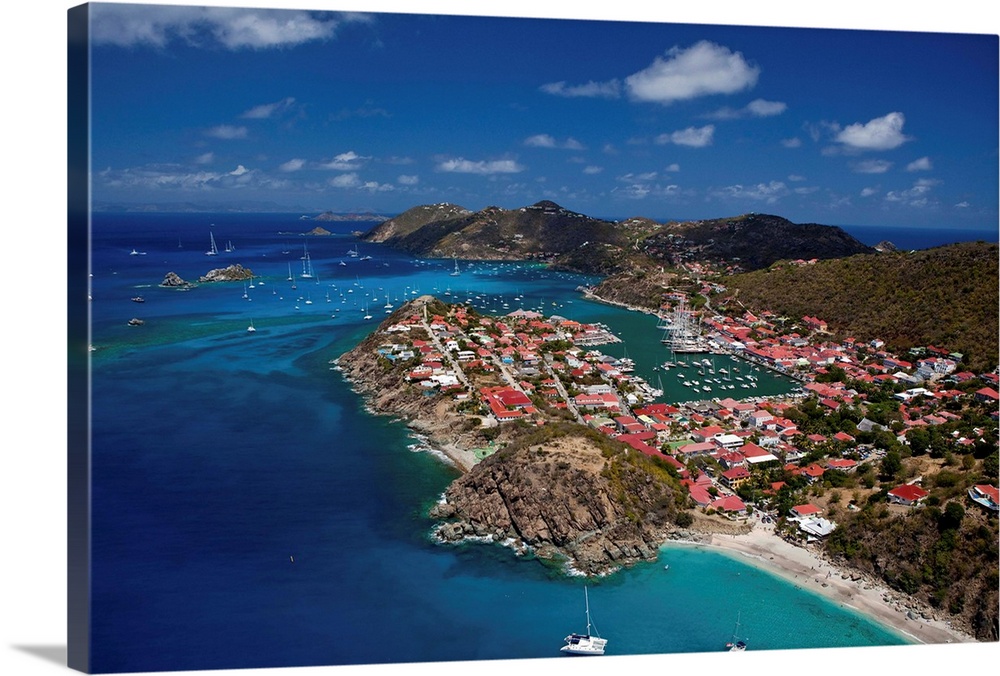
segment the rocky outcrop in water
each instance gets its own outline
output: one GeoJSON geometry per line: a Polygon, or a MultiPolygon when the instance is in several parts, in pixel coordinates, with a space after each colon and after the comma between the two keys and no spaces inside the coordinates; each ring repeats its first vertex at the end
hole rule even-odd
{"type": "Polygon", "coordinates": [[[174,288],[189,288],[193,286],[192,284],[184,280],[174,272],[168,272],[160,284],[161,287],[174,288]]]}
{"type": "Polygon", "coordinates": [[[249,280],[253,275],[252,270],[245,268],[240,264],[233,264],[224,268],[211,270],[203,276],[199,278],[199,282],[206,283],[210,282],[239,281],[249,280]]]}

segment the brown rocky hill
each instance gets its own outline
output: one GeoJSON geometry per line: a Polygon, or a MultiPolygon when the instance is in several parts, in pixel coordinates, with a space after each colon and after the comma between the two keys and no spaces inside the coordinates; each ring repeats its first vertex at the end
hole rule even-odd
{"type": "Polygon", "coordinates": [[[686,497],[663,466],[596,432],[574,423],[555,423],[536,430],[525,431],[505,449],[484,460],[449,486],[443,503],[436,506],[430,515],[448,520],[439,533],[446,539],[458,539],[468,536],[488,536],[502,542],[509,539],[532,548],[540,558],[565,559],[576,569],[587,574],[598,574],[642,560],[655,560],[658,548],[673,529],[673,520],[686,497]]]}
{"type": "Polygon", "coordinates": [[[621,273],[694,260],[728,263],[744,270],[763,268],[780,259],[822,259],[875,252],[838,227],[813,224],[796,224],[776,216],[753,214],[710,220],[662,223],[640,216],[618,221],[595,218],[569,210],[547,200],[517,209],[505,209],[493,206],[474,212],[453,204],[421,205],[376,226],[363,236],[366,241],[381,242],[423,256],[475,259],[542,260],[567,269],[602,275],[621,273]]]}
{"type": "Polygon", "coordinates": [[[561,256],[573,261],[567,267],[587,272],[604,273],[619,269],[635,251],[635,242],[660,227],[647,219],[633,219],[620,223],[591,217],[568,210],[551,201],[542,201],[530,206],[509,210],[493,206],[474,213],[451,203],[416,207],[375,227],[365,235],[364,240],[384,243],[419,255],[473,259],[541,260],[562,262],[561,256]]]}

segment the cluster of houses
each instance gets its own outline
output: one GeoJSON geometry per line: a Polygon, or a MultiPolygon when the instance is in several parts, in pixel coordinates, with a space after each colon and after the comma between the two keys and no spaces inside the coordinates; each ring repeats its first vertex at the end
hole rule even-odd
{"type": "MultiPolygon", "coordinates": [[[[861,463],[877,459],[878,454],[852,459],[857,440],[842,431],[830,436],[803,434],[784,413],[793,404],[783,400],[726,398],[681,405],[653,403],[656,393],[631,374],[631,362],[607,357],[591,347],[617,339],[604,327],[522,310],[496,319],[471,313],[462,306],[452,306],[446,315],[413,315],[387,328],[387,332],[398,337],[422,328],[428,338],[399,340],[380,347],[382,356],[410,364],[407,380],[480,403],[479,409],[498,423],[521,420],[544,425],[547,408],[571,411],[579,421],[675,468],[695,505],[739,517],[748,509],[735,492],[754,476],[755,468],[779,467],[812,483],[821,481],[826,471],[854,472],[861,463]],[[824,445],[842,451],[824,460],[800,464],[808,450],[824,445]],[[690,460],[710,457],[722,470],[718,477],[687,469],[706,464],[690,460]],[[476,387],[468,376],[480,372],[496,376],[489,385],[476,387]]],[[[856,381],[913,385],[895,395],[905,424],[896,434],[902,444],[913,428],[945,423],[958,417],[939,404],[970,395],[954,386],[975,377],[984,380],[974,399],[998,405],[996,373],[977,375],[958,371],[960,357],[929,346],[913,363],[888,353],[878,341],[863,344],[850,339],[834,344],[779,331],[773,316],[747,313],[740,319],[717,317],[702,321],[719,347],[781,371],[798,373],[804,391],[830,412],[864,403],[865,396],[840,382],[817,382],[816,378],[836,367],[856,381]]],[[[837,526],[802,504],[787,515],[809,538],[822,538],[837,526]]],[[[915,482],[889,490],[890,502],[916,507],[929,494],[915,482]]],[[[995,510],[997,488],[985,486],[971,499],[995,510]]],[[[823,336],[827,325],[815,316],[801,319],[813,336],[823,336]]],[[[886,428],[865,419],[857,427],[863,431],[886,428]]],[[[955,447],[976,443],[974,439],[958,438],[955,447]]]]}

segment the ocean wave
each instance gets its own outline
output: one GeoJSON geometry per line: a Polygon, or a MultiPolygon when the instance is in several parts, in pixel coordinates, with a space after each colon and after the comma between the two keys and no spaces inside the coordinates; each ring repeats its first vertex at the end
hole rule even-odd
{"type": "Polygon", "coordinates": [[[430,444],[428,437],[417,433],[412,433],[408,436],[415,441],[407,445],[407,449],[412,452],[419,453],[427,453],[435,457],[445,463],[451,466],[457,466],[454,460],[441,450],[430,444]]]}

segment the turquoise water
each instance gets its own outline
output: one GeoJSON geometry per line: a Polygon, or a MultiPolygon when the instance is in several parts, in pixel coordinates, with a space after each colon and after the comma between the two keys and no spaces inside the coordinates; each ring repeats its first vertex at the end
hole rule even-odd
{"type": "MultiPolygon", "coordinates": [[[[426,512],[459,472],[434,453],[424,452],[404,425],[370,413],[329,363],[375,327],[384,302],[413,292],[475,297],[499,310],[515,298],[579,320],[607,322],[626,341],[605,350],[627,350],[643,376],[675,377],[652,369],[666,358],[653,318],[583,299],[574,289],[587,278],[548,272],[536,266],[463,264],[462,276],[451,277],[451,261],[422,261],[375,246],[361,246],[369,261],[344,258],[356,241],[344,234],[307,243],[320,280],[298,281],[295,292],[286,278],[289,265],[300,265],[301,242],[277,231],[306,229],[293,217],[212,215],[217,241],[234,240],[238,254],[206,258],[208,220],[204,215],[95,215],[92,303],[93,381],[93,670],[106,672],[556,657],[565,634],[584,629],[582,581],[498,546],[472,543],[452,547],[435,543],[426,512]],[[243,284],[203,285],[186,293],[156,286],[169,270],[189,279],[236,260],[263,276],[245,298],[243,284]],[[146,321],[143,327],[125,326],[133,315],[146,321]]],[[[595,625],[609,641],[609,655],[717,651],[730,639],[737,615],[753,650],[899,644],[902,638],[818,596],[716,551],[667,546],[660,560],[588,583],[595,625]]],[[[787,391],[793,384],[761,373],[758,394],[787,391]]]]}

